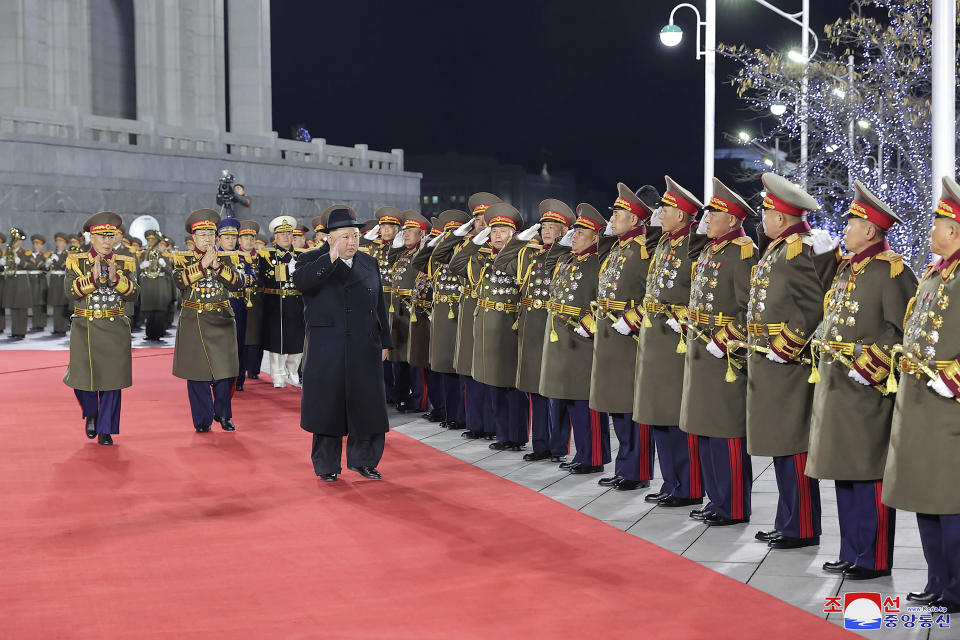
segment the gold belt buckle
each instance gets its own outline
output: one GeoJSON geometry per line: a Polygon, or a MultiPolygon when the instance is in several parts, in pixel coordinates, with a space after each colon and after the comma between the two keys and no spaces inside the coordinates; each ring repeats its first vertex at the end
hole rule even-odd
{"type": "Polygon", "coordinates": [[[99,309],[95,309],[93,313],[93,317],[98,319],[104,317],[103,312],[103,311],[99,309]]]}
{"type": "Polygon", "coordinates": [[[494,305],[494,309],[498,311],[504,311],[505,307],[504,303],[502,302],[496,302],[494,305]]]}
{"type": "Polygon", "coordinates": [[[543,300],[539,299],[535,299],[533,302],[533,308],[538,309],[542,308],[543,306],[543,300]]]}

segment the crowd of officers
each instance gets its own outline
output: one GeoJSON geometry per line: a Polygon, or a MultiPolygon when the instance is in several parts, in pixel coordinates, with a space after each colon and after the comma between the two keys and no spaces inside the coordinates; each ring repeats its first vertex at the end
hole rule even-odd
{"type": "Polygon", "coordinates": [[[427,411],[425,417],[470,439],[488,439],[492,450],[526,451],[524,461],[550,460],[572,474],[600,474],[611,460],[610,422],[620,440],[613,473],[598,483],[624,492],[650,486],[656,450],[664,484],[643,498],[665,508],[694,507],[689,516],[713,527],[750,522],[753,456],[772,456],[779,496],[774,530],[758,532],[755,539],[777,550],[819,545],[821,530],[819,479],[835,481],[841,537],[840,557],[822,568],[856,581],[890,575],[897,508],[916,512],[929,573],[927,586],[907,599],[953,612],[960,609],[960,476],[955,461],[960,451],[960,321],[950,304],[960,260],[960,185],[946,176],[930,238],[936,258],[919,279],[887,242],[887,233],[901,218],[862,183],[856,182],[844,232],[845,255],[829,233],[809,227],[805,214],[820,207],[810,195],[778,174],[762,175],[765,192],[757,243],[743,229],[757,214],[741,196],[714,178],[714,195],[706,205],[667,175],[664,195],[648,185],[635,192],[621,183],[608,217],[587,203],[575,208],[554,198],[540,202],[537,221],[526,229],[517,209],[485,191],[469,197],[468,211],[446,210],[431,222],[416,212],[381,207],[360,248],[379,261],[393,344],[384,371],[388,399],[401,411],[427,411]],[[568,460],[571,431],[577,454],[568,460]]]}

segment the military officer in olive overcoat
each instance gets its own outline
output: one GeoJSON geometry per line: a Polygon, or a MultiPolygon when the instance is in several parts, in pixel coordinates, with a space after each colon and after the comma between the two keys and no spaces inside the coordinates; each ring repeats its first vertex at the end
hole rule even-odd
{"type": "Polygon", "coordinates": [[[680,427],[685,433],[697,436],[703,482],[709,501],[705,508],[692,511],[691,517],[702,520],[709,526],[724,526],[748,522],[751,512],[752,464],[746,449],[746,390],[747,378],[743,360],[727,359],[727,342],[731,339],[746,340],[746,318],[751,271],[758,259],[756,246],[743,230],[743,222],[754,213],[749,203],[714,177],[714,192],[701,223],[711,241],[700,253],[692,280],[686,324],[686,349],[680,427]]]}
{"type": "Polygon", "coordinates": [[[54,235],[55,247],[47,259],[47,265],[49,278],[48,285],[48,294],[47,301],[50,307],[53,318],[53,329],[52,334],[58,336],[65,336],[69,328],[69,318],[71,313],[63,284],[65,277],[65,266],[68,255],[67,248],[67,234],[63,232],[58,232],[54,235]]]}
{"type": "Polygon", "coordinates": [[[943,608],[949,613],[960,613],[960,494],[957,489],[960,485],[960,371],[960,281],[957,274],[960,263],[960,186],[950,175],[942,178],[943,191],[937,206],[931,236],[931,251],[941,257],[927,267],[907,308],[901,357],[897,363],[902,373],[894,407],[889,448],[883,476],[882,503],[891,507],[916,513],[924,556],[928,566],[928,580],[922,592],[910,593],[906,599],[920,604],[943,608]]]}
{"type": "Polygon", "coordinates": [[[511,205],[504,203],[493,203],[484,212],[486,227],[471,238],[470,242],[451,260],[451,270],[468,278],[477,294],[476,309],[473,316],[473,340],[472,379],[486,386],[487,401],[493,411],[487,411],[488,419],[483,425],[488,434],[491,420],[497,441],[489,446],[496,450],[508,449],[518,451],[527,443],[527,402],[523,394],[515,388],[517,365],[517,339],[516,324],[520,298],[518,283],[511,274],[496,267],[494,260],[523,222],[520,213],[511,205]],[[473,256],[483,255],[480,273],[472,274],[473,256]]]}
{"type": "Polygon", "coordinates": [[[215,419],[224,431],[235,431],[235,425],[232,419],[231,392],[239,365],[236,325],[228,294],[241,291],[244,283],[228,256],[216,250],[216,235],[221,216],[211,209],[200,209],[190,214],[184,226],[194,239],[194,249],[174,256],[174,279],[183,296],[177,331],[172,374],[186,380],[194,428],[199,433],[208,432],[215,419]]]}
{"type": "Polygon", "coordinates": [[[839,561],[824,563],[823,569],[853,579],[870,579],[890,574],[893,553],[896,511],[876,500],[882,491],[882,476],[886,458],[895,396],[890,392],[895,384],[890,364],[893,345],[902,343],[902,324],[908,301],[916,289],[917,279],[899,254],[889,249],[886,232],[901,219],[860,181],[854,181],[855,196],[847,216],[843,242],[850,253],[844,255],[827,296],[823,322],[811,349],[819,358],[810,432],[810,447],[805,472],[810,477],[835,480],[841,540],[839,561]]]}
{"type": "Polygon", "coordinates": [[[773,456],[779,496],[775,530],[756,534],[757,539],[776,549],[791,549],[819,544],[820,526],[820,502],[818,481],[804,474],[809,444],[809,430],[814,388],[809,382],[808,344],[823,316],[823,301],[837,268],[839,259],[838,242],[822,230],[812,230],[805,220],[805,212],[819,208],[818,203],[807,193],[776,174],[766,173],[761,176],[766,192],[763,204],[763,229],[770,239],[752,275],[748,315],[749,354],[747,396],[747,442],[750,455],[773,456]]]}
{"type": "MultiPolygon", "coordinates": [[[[393,246],[398,237],[403,220],[403,214],[398,208],[391,206],[384,206],[375,211],[376,224],[361,236],[361,245],[366,253],[377,260],[380,273],[384,298],[388,300],[392,292],[390,271],[394,261],[399,255],[400,249],[393,246]]],[[[394,363],[386,359],[382,364],[384,372],[384,379],[387,404],[397,404],[394,376],[394,363]]]]}
{"type": "Polygon", "coordinates": [[[599,277],[598,239],[607,222],[592,205],[581,203],[577,209],[577,217],[567,236],[559,242],[571,242],[571,252],[558,259],[549,287],[550,296],[542,343],[542,361],[539,394],[550,399],[551,432],[558,432],[565,423],[572,426],[577,453],[571,462],[560,465],[572,474],[602,473],[603,465],[611,461],[611,453],[608,414],[590,409],[589,402],[591,384],[589,372],[592,366],[593,350],[592,341],[596,332],[596,319],[590,304],[596,300],[599,277]]]}
{"type": "Polygon", "coordinates": [[[113,445],[112,435],[118,433],[121,407],[121,390],[132,385],[131,334],[129,321],[124,312],[124,303],[135,300],[138,293],[135,262],[131,257],[117,255],[113,250],[115,239],[121,234],[122,217],[112,212],[101,212],[89,218],[84,225],[84,231],[90,233],[91,245],[89,251],[70,253],[65,265],[66,275],[63,284],[65,294],[74,306],[70,336],[70,360],[63,382],[74,390],[82,409],[87,438],[97,437],[100,445],[113,445]]]}
{"type": "Polygon", "coordinates": [[[166,317],[169,306],[174,301],[173,266],[171,256],[160,247],[162,236],[158,230],[148,229],[144,234],[147,241],[147,247],[141,258],[139,266],[139,280],[141,289],[140,300],[140,307],[145,323],[145,340],[155,342],[161,342],[166,330],[166,317]]]}
{"type": "Polygon", "coordinates": [[[455,236],[452,232],[472,219],[466,212],[458,210],[448,210],[441,213],[438,220],[442,230],[441,235],[429,242],[435,245],[424,268],[433,285],[433,293],[429,358],[430,366],[440,385],[443,398],[444,417],[440,426],[449,429],[464,429],[466,420],[462,389],[462,381],[454,366],[454,360],[456,348],[459,303],[462,289],[460,278],[449,270],[449,260],[462,238],[455,236]]]}
{"type": "MultiPolygon", "coordinates": [[[[245,286],[244,292],[247,303],[246,328],[244,344],[238,346],[241,352],[241,363],[239,375],[235,384],[242,387],[247,376],[253,379],[258,379],[264,350],[261,345],[262,319],[263,309],[262,288],[256,281],[253,285],[245,286]]],[[[245,260],[253,265],[255,273],[259,274],[259,254],[256,248],[256,238],[261,226],[255,220],[241,220],[238,235],[239,251],[245,256],[245,260]]]]}
{"type": "Polygon", "coordinates": [[[251,259],[250,255],[238,249],[238,241],[241,222],[235,218],[227,217],[220,221],[217,233],[218,248],[220,255],[224,258],[233,266],[242,282],[240,290],[229,292],[230,305],[233,311],[237,334],[238,354],[238,374],[234,383],[234,388],[238,391],[243,391],[245,376],[243,353],[243,348],[246,342],[247,321],[248,309],[252,307],[252,303],[247,294],[248,289],[255,287],[257,272],[255,260],[251,259]]]}
{"type": "Polygon", "coordinates": [[[703,205],[694,195],[666,175],[666,191],[661,200],[663,234],[652,257],[643,300],[644,317],[639,334],[633,413],[633,420],[652,426],[660,467],[664,482],[657,504],[664,507],[678,507],[702,503],[703,489],[697,436],[683,432],[679,427],[684,369],[686,309],[689,302],[692,268],[708,238],[702,234],[694,234],[692,221],[703,205]]]}
{"type": "Polygon", "coordinates": [[[48,312],[47,307],[48,285],[47,276],[48,266],[47,261],[52,253],[44,250],[46,239],[42,234],[32,234],[31,239],[33,250],[25,268],[29,271],[32,290],[32,319],[30,333],[38,333],[45,330],[48,312]]]}
{"type": "Polygon", "coordinates": [[[31,250],[23,248],[23,242],[26,236],[22,230],[14,227],[10,231],[10,238],[8,246],[0,260],[4,268],[4,296],[3,307],[11,311],[11,338],[15,340],[23,340],[27,331],[28,311],[33,303],[33,289],[30,278],[29,267],[33,259],[31,250]]]}
{"type": "Polygon", "coordinates": [[[494,421],[489,416],[490,401],[488,387],[473,378],[474,330],[474,319],[481,281],[481,275],[485,267],[492,263],[492,253],[485,247],[466,255],[460,255],[464,249],[470,246],[474,234],[484,231],[487,226],[485,211],[500,200],[495,194],[479,192],[468,197],[468,209],[472,219],[452,231],[457,243],[449,260],[450,272],[461,278],[462,288],[457,315],[458,326],[454,358],[454,367],[461,376],[466,430],[460,436],[469,439],[482,438],[493,441],[496,437],[494,421]]]}
{"type": "Polygon", "coordinates": [[[303,304],[301,294],[293,285],[292,275],[296,267],[296,257],[304,251],[295,249],[292,244],[293,230],[298,225],[294,217],[281,215],[270,221],[269,228],[274,235],[274,245],[258,251],[258,282],[262,288],[263,307],[261,333],[261,345],[269,355],[274,388],[283,388],[287,382],[300,387],[299,367],[302,356],[304,334],[303,304]]]}
{"type": "Polygon", "coordinates": [[[609,413],[619,444],[613,476],[602,478],[597,483],[620,491],[635,490],[648,487],[652,478],[655,452],[652,429],[649,424],[639,424],[633,418],[636,336],[642,325],[642,304],[651,254],[660,236],[661,228],[657,225],[648,226],[655,209],[659,212],[660,194],[655,187],[646,184],[635,192],[622,183],[618,183],[618,197],[610,208],[611,215],[600,243],[601,266],[596,307],[597,331],[594,341],[590,409],[609,413]]]}
{"type": "MultiPolygon", "coordinates": [[[[410,265],[417,271],[411,293],[409,334],[406,359],[412,370],[419,372],[421,392],[418,405],[411,408],[427,411],[423,416],[427,421],[439,423],[446,419],[443,401],[443,391],[439,375],[430,370],[430,345],[432,329],[433,281],[426,269],[435,246],[431,241],[439,237],[442,230],[436,226],[432,226],[429,233],[421,239],[421,245],[410,265]]],[[[431,225],[438,219],[432,218],[431,225]]]]}
{"type": "Polygon", "coordinates": [[[566,234],[575,216],[568,204],[556,199],[545,199],[538,205],[539,222],[513,237],[494,259],[494,267],[513,276],[520,288],[520,308],[517,321],[518,345],[517,367],[515,388],[527,395],[529,433],[533,451],[524,455],[524,460],[531,461],[553,458],[560,462],[569,449],[569,422],[566,430],[566,439],[555,452],[551,450],[550,400],[539,393],[543,352],[544,329],[548,315],[547,304],[550,300],[550,281],[558,259],[568,254],[571,247],[558,244],[559,240],[566,234]],[[539,229],[542,244],[533,238],[539,229]]]}

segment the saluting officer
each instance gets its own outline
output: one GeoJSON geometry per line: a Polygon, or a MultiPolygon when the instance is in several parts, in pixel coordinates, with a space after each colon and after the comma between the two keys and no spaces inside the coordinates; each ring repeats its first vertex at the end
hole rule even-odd
{"type": "Polygon", "coordinates": [[[493,409],[484,425],[484,433],[494,432],[497,441],[490,445],[491,449],[520,451],[527,442],[526,397],[515,388],[517,365],[517,334],[515,328],[520,299],[519,288],[512,275],[497,268],[493,260],[522,223],[522,215],[512,206],[505,203],[493,203],[484,212],[486,226],[451,260],[451,270],[469,278],[477,294],[477,308],[473,316],[472,379],[484,385],[488,405],[493,409]],[[472,257],[483,255],[479,273],[472,273],[472,257]]]}
{"type": "Polygon", "coordinates": [[[122,217],[112,212],[101,212],[89,217],[83,229],[91,235],[90,251],[70,253],[65,266],[67,272],[63,284],[65,294],[74,304],[70,338],[70,360],[63,382],[74,389],[82,409],[87,438],[97,437],[100,445],[113,445],[112,434],[118,434],[121,408],[121,390],[132,385],[131,334],[129,320],[124,313],[124,303],[135,299],[138,293],[135,262],[131,257],[117,255],[113,250],[115,239],[121,234],[122,217]]]}
{"type": "MultiPolygon", "coordinates": [[[[263,349],[260,343],[261,339],[263,306],[261,293],[262,289],[256,281],[251,285],[245,286],[244,293],[247,306],[245,339],[244,344],[238,346],[241,356],[240,370],[236,385],[242,387],[247,376],[258,380],[263,356],[263,349]]],[[[239,251],[244,255],[247,262],[252,265],[255,274],[259,274],[259,256],[256,246],[256,238],[260,228],[260,224],[252,220],[242,220],[239,227],[238,238],[239,251]]]]}
{"type": "Polygon", "coordinates": [[[47,273],[47,260],[50,256],[50,252],[44,251],[46,239],[42,234],[32,234],[31,239],[33,249],[26,264],[30,279],[32,294],[32,324],[30,332],[35,333],[42,332],[47,324],[47,296],[48,292],[47,273]]]}
{"type": "Polygon", "coordinates": [[[426,420],[439,423],[445,420],[442,386],[439,375],[430,370],[430,345],[432,330],[433,281],[427,270],[434,246],[431,241],[439,237],[441,230],[437,218],[432,218],[430,232],[421,241],[421,245],[411,262],[411,267],[417,271],[412,287],[411,294],[409,336],[407,347],[407,360],[412,370],[419,373],[421,392],[418,405],[411,408],[427,411],[422,417],[426,420]]]}
{"type": "Polygon", "coordinates": [[[779,495],[774,531],[756,533],[757,539],[776,549],[797,548],[819,544],[820,526],[820,502],[818,481],[805,475],[814,387],[808,383],[810,368],[802,365],[809,343],[823,316],[823,300],[838,266],[837,242],[822,230],[812,230],[805,220],[806,212],[820,207],[811,196],[782,177],[772,173],[764,173],[761,178],[767,194],[763,202],[763,230],[772,242],[767,246],[752,276],[748,315],[749,360],[747,394],[747,440],[749,454],[773,457],[779,495]]]}
{"type": "Polygon", "coordinates": [[[166,318],[168,310],[175,297],[174,291],[172,257],[160,247],[162,236],[158,230],[149,229],[144,232],[148,247],[144,252],[139,265],[140,299],[140,308],[145,320],[145,340],[153,342],[161,342],[166,330],[166,318]]]}
{"type": "Polygon", "coordinates": [[[183,294],[182,307],[178,323],[173,368],[173,375],[186,380],[194,428],[198,433],[209,432],[213,420],[220,423],[223,431],[235,431],[235,425],[232,419],[231,394],[234,379],[237,375],[239,362],[236,327],[228,293],[241,291],[244,282],[227,257],[216,250],[216,236],[220,215],[209,208],[193,211],[186,220],[185,227],[194,240],[194,249],[190,252],[176,254],[174,279],[183,294]]]}
{"type": "Polygon", "coordinates": [[[298,251],[292,245],[292,233],[297,224],[293,217],[284,215],[274,218],[268,226],[274,236],[275,244],[259,251],[258,282],[262,285],[263,305],[261,336],[261,345],[270,355],[271,375],[275,389],[285,387],[288,381],[295,386],[300,386],[299,368],[302,355],[304,336],[304,321],[302,296],[293,283],[292,274],[295,270],[298,251]]]}
{"type": "Polygon", "coordinates": [[[566,430],[567,437],[555,452],[551,450],[550,400],[539,393],[544,343],[544,328],[546,324],[550,299],[550,284],[557,261],[569,253],[571,247],[559,245],[559,240],[566,234],[575,215],[567,204],[557,199],[545,199],[539,205],[539,222],[524,231],[514,235],[494,259],[494,267],[513,276],[520,288],[520,308],[517,321],[518,347],[517,367],[515,388],[527,395],[528,425],[533,451],[524,455],[524,460],[533,461],[554,457],[559,463],[569,450],[569,425],[566,430]],[[542,244],[535,242],[534,237],[539,229],[542,244]]]}
{"type": "Polygon", "coordinates": [[[238,351],[238,373],[233,387],[238,391],[243,391],[243,384],[245,377],[243,350],[246,340],[248,308],[252,307],[252,302],[246,292],[256,286],[256,267],[249,254],[237,248],[241,222],[235,218],[227,217],[220,221],[217,232],[220,256],[226,259],[236,271],[243,284],[239,290],[229,292],[229,298],[236,326],[238,351]]]}
{"type": "Polygon", "coordinates": [[[909,593],[907,600],[943,609],[950,613],[960,612],[960,493],[956,490],[960,483],[960,378],[960,282],[956,275],[960,259],[960,186],[950,175],[942,178],[943,192],[936,209],[931,236],[931,250],[941,258],[926,268],[914,296],[908,303],[899,368],[902,372],[893,415],[890,442],[883,478],[882,503],[891,507],[916,512],[924,556],[928,566],[928,580],[922,592],[909,593]]]}
{"type": "Polygon", "coordinates": [[[452,232],[459,240],[450,260],[450,271],[461,278],[462,290],[459,303],[457,341],[454,359],[455,369],[462,376],[466,431],[460,436],[469,439],[483,438],[491,441],[496,438],[495,426],[487,417],[490,400],[487,386],[473,378],[474,332],[474,320],[480,288],[483,268],[492,262],[492,255],[488,247],[464,256],[458,255],[467,247],[471,246],[472,232],[481,233],[488,225],[484,214],[491,205],[501,202],[493,193],[479,192],[470,196],[467,206],[472,218],[452,232]]]}
{"type": "Polygon", "coordinates": [[[576,220],[561,242],[571,242],[571,252],[558,259],[549,287],[548,315],[544,328],[539,394],[550,399],[551,433],[561,432],[561,425],[572,425],[577,454],[571,461],[559,465],[573,474],[601,473],[605,464],[611,461],[608,414],[589,408],[590,376],[594,351],[592,341],[596,331],[596,322],[591,303],[596,300],[599,277],[598,239],[607,222],[591,204],[578,204],[576,220]]]}
{"type": "Polygon", "coordinates": [[[10,229],[10,240],[8,246],[0,260],[4,267],[5,284],[4,289],[4,301],[3,306],[11,311],[11,339],[16,340],[23,340],[27,331],[28,311],[33,303],[33,289],[30,278],[29,266],[32,262],[32,251],[23,247],[23,240],[27,237],[21,229],[15,227],[10,229]]]}
{"type": "Polygon", "coordinates": [[[48,288],[48,301],[53,317],[53,335],[64,336],[69,328],[69,319],[70,315],[69,302],[65,294],[64,285],[66,260],[68,256],[67,247],[67,234],[58,231],[54,236],[56,246],[47,259],[47,264],[49,277],[48,288]]]}
{"type": "Polygon", "coordinates": [[[811,477],[835,480],[841,540],[839,561],[824,563],[823,570],[852,579],[870,579],[890,574],[893,554],[896,512],[876,499],[882,492],[882,477],[888,448],[894,400],[887,388],[895,386],[891,364],[892,347],[903,342],[902,324],[908,300],[916,289],[917,280],[900,255],[891,250],[886,239],[887,231],[901,219],[859,181],[854,181],[855,193],[848,215],[843,241],[850,253],[844,256],[825,301],[826,305],[819,338],[813,341],[812,350],[820,356],[810,430],[810,447],[805,473],[811,477]]]}
{"type": "MultiPolygon", "coordinates": [[[[368,243],[366,253],[377,260],[381,278],[381,284],[385,300],[389,300],[392,292],[391,279],[391,270],[393,263],[400,254],[402,246],[395,248],[394,243],[398,236],[400,228],[403,223],[403,214],[397,207],[385,206],[376,210],[375,214],[376,224],[361,237],[361,243],[368,243]]],[[[396,404],[398,400],[394,375],[394,362],[385,359],[382,364],[384,372],[385,393],[388,404],[396,404]]]]}
{"type": "Polygon", "coordinates": [[[710,526],[724,526],[748,522],[751,514],[752,465],[746,442],[746,371],[742,360],[727,359],[727,342],[732,339],[746,341],[746,317],[752,268],[758,260],[756,244],[743,231],[743,222],[754,213],[747,201],[713,177],[714,192],[702,222],[710,242],[697,259],[691,286],[687,318],[686,349],[680,427],[685,433],[697,436],[703,482],[709,501],[705,508],[692,511],[690,516],[710,526]]]}
{"type": "Polygon", "coordinates": [[[463,239],[451,233],[472,219],[466,212],[459,210],[446,210],[439,215],[439,222],[444,232],[429,243],[435,245],[424,268],[433,283],[433,302],[431,318],[430,353],[430,367],[439,379],[443,396],[444,418],[440,426],[449,429],[464,429],[466,425],[461,378],[455,368],[455,356],[457,341],[458,313],[462,288],[461,279],[450,270],[448,263],[454,251],[463,239]]]}

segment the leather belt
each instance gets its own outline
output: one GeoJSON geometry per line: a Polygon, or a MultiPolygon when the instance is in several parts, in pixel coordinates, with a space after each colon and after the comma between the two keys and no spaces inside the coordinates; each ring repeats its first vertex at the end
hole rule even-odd
{"type": "Polygon", "coordinates": [[[899,360],[899,367],[902,372],[908,374],[914,374],[920,371],[920,366],[924,365],[932,371],[941,371],[947,369],[956,362],[951,360],[943,361],[929,360],[923,361],[919,361],[907,354],[899,360]]]}
{"type": "Polygon", "coordinates": [[[61,270],[55,270],[47,272],[51,275],[65,275],[66,273],[65,271],[61,270]]]}
{"type": "Polygon", "coordinates": [[[459,302],[460,298],[459,294],[443,294],[441,295],[436,295],[434,298],[434,302],[445,303],[452,303],[459,302]]]}
{"type": "Polygon", "coordinates": [[[609,298],[598,298],[597,303],[600,309],[605,312],[608,311],[625,311],[627,306],[627,301],[621,301],[609,298]]]}
{"type": "Polygon", "coordinates": [[[382,286],[382,291],[385,293],[390,293],[393,291],[393,287],[391,286],[382,286]]]}
{"type": "Polygon", "coordinates": [[[184,308],[193,309],[199,312],[223,309],[229,306],[229,300],[225,300],[218,302],[208,303],[204,303],[188,300],[183,300],[182,304],[184,308]]]}
{"type": "Polygon", "coordinates": [[[580,316],[582,311],[580,307],[570,305],[566,305],[561,303],[549,302],[547,305],[547,309],[552,312],[563,315],[580,316]]]}
{"type": "Polygon", "coordinates": [[[165,274],[159,273],[154,274],[148,273],[142,273],[141,277],[149,279],[155,279],[160,277],[165,274]]]}
{"type": "Polygon", "coordinates": [[[735,319],[731,316],[722,314],[708,314],[692,310],[688,310],[688,318],[698,324],[709,326],[723,327],[731,323],[735,319]]]}
{"type": "Polygon", "coordinates": [[[409,295],[413,294],[412,293],[412,289],[408,289],[397,288],[393,289],[392,288],[392,293],[402,296],[409,295]]]}
{"type": "Polygon", "coordinates": [[[530,309],[535,309],[548,308],[550,303],[548,301],[541,299],[530,298],[522,297],[520,301],[521,305],[530,309]]]}
{"type": "Polygon", "coordinates": [[[478,307],[485,309],[503,312],[517,312],[519,309],[519,305],[500,301],[494,301],[487,299],[479,299],[477,303],[478,307]]]}
{"type": "Polygon", "coordinates": [[[863,348],[863,343],[840,342],[836,341],[825,341],[821,340],[820,342],[829,346],[829,350],[847,356],[859,356],[863,348]]]}
{"type": "Polygon", "coordinates": [[[428,309],[432,307],[432,301],[429,299],[425,299],[417,298],[413,300],[414,307],[419,308],[428,309]]]}
{"type": "Polygon", "coordinates": [[[748,334],[756,336],[775,336],[780,334],[783,330],[785,326],[785,323],[772,323],[768,324],[760,323],[749,323],[747,326],[748,334]]]}
{"type": "Polygon", "coordinates": [[[261,289],[262,293],[270,295],[289,296],[296,296],[303,295],[298,290],[294,289],[280,289],[264,288],[261,289]]]}
{"type": "Polygon", "coordinates": [[[81,317],[91,318],[96,319],[117,317],[121,316],[125,313],[123,308],[105,309],[90,309],[75,307],[74,310],[74,315],[81,317]]]}

